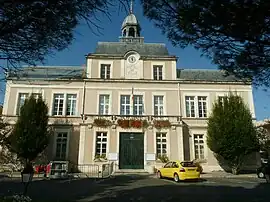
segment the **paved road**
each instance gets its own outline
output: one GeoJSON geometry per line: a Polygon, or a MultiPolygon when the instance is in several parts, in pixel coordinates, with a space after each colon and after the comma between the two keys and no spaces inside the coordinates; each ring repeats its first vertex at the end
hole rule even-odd
{"type": "MultiPolygon", "coordinates": [[[[40,202],[43,201],[91,201],[95,202],[116,201],[122,202],[131,201],[152,201],[161,202],[170,201],[193,202],[197,201],[214,202],[229,202],[233,201],[237,202],[241,201],[250,202],[270,202],[270,185],[265,183],[264,181],[256,178],[209,178],[199,182],[186,182],[176,183],[170,180],[160,180],[150,176],[137,175],[127,176],[116,176],[111,179],[103,181],[97,181],[86,179],[67,181],[34,181],[29,189],[29,195],[40,202]]],[[[21,183],[9,180],[0,182],[0,195],[8,194],[8,190],[12,190],[12,192],[19,192],[22,188],[21,183]]]]}

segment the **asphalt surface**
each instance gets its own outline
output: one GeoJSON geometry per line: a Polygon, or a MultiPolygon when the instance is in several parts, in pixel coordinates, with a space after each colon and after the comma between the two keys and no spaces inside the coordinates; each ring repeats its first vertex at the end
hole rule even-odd
{"type": "MultiPolygon", "coordinates": [[[[171,180],[161,179],[163,180],[158,179],[154,176],[140,175],[123,175],[121,176],[115,176],[109,179],[103,180],[82,179],[66,180],[61,180],[45,181],[36,179],[29,187],[28,195],[35,201],[82,201],[91,201],[95,202],[116,201],[122,202],[131,201],[152,201],[161,202],[170,201],[193,202],[197,201],[216,202],[229,202],[233,201],[237,202],[241,201],[250,202],[270,202],[270,184],[266,184],[264,180],[256,178],[243,178],[239,177],[235,178],[207,178],[197,182],[184,182],[176,183],[171,180]]],[[[23,186],[19,180],[7,179],[2,179],[0,182],[0,195],[9,195],[22,192],[23,186]]]]}

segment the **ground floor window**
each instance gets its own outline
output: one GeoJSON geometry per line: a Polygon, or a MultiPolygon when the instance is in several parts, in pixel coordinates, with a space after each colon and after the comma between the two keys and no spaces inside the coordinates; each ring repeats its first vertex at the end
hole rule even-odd
{"type": "Polygon", "coordinates": [[[56,135],[56,147],[55,158],[61,160],[66,160],[67,156],[68,142],[68,132],[57,132],[56,135]]]}
{"type": "Polygon", "coordinates": [[[95,157],[98,158],[102,157],[106,157],[107,147],[107,132],[97,132],[96,135],[96,146],[95,157]]]}
{"type": "Polygon", "coordinates": [[[157,156],[162,156],[167,155],[167,140],[166,135],[167,135],[166,133],[162,133],[158,132],[157,134],[156,132],[156,152],[157,156]]]}
{"type": "Polygon", "coordinates": [[[203,134],[194,134],[194,145],[195,159],[203,159],[205,158],[204,153],[204,143],[203,134]]]}

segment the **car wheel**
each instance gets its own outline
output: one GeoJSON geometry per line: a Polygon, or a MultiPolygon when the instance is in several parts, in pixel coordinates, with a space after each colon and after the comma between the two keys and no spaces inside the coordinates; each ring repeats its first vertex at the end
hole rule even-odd
{"type": "Polygon", "coordinates": [[[175,173],[174,176],[174,180],[175,182],[179,182],[179,178],[178,174],[175,173]]]}
{"type": "Polygon", "coordinates": [[[259,178],[264,178],[264,173],[263,172],[259,172],[258,175],[259,178]]]}
{"type": "Polygon", "coordinates": [[[162,176],[160,171],[157,172],[157,177],[160,179],[162,179],[162,176]]]}
{"type": "Polygon", "coordinates": [[[270,175],[268,174],[265,175],[266,181],[268,183],[270,183],[270,175]]]}

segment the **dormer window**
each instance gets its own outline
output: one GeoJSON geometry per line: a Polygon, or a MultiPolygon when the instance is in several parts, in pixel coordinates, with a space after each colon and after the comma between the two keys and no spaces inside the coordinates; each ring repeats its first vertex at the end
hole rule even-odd
{"type": "Polygon", "coordinates": [[[163,80],[163,66],[161,65],[154,65],[153,68],[153,79],[156,80],[163,80]]]}
{"type": "Polygon", "coordinates": [[[103,79],[110,79],[110,72],[111,70],[110,69],[111,65],[109,64],[101,64],[100,74],[100,78],[103,79]]]}

